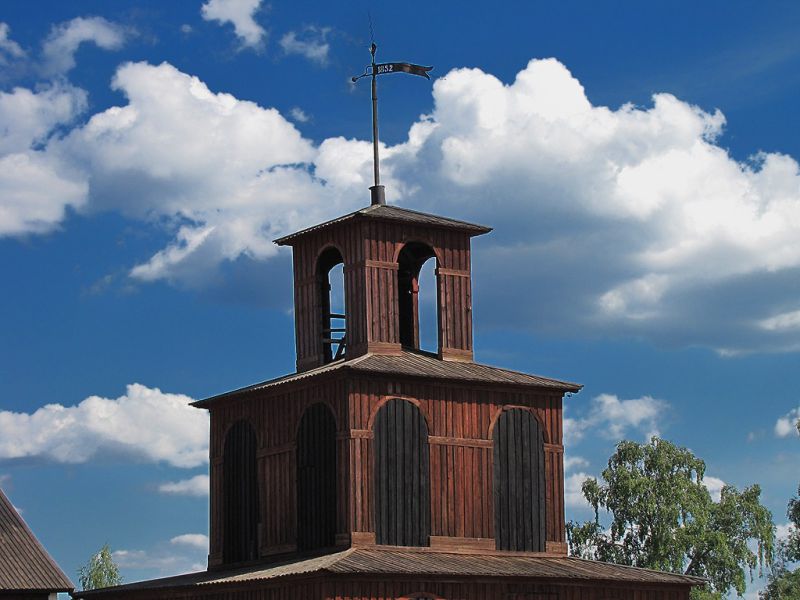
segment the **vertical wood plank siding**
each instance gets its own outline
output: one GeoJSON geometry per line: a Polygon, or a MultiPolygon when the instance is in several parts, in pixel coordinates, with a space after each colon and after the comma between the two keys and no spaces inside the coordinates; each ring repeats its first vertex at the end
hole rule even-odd
{"type": "Polygon", "coordinates": [[[424,419],[415,405],[408,401],[393,399],[382,405],[374,421],[374,453],[375,523],[376,543],[380,544],[404,546],[429,546],[430,528],[430,470],[427,426],[424,419]]]}
{"type": "Polygon", "coordinates": [[[437,295],[439,306],[439,342],[441,355],[469,359],[472,355],[472,327],[470,237],[463,232],[395,223],[365,220],[360,222],[350,222],[309,235],[297,241],[293,248],[295,311],[295,330],[298,370],[305,370],[324,364],[319,316],[321,308],[318,278],[316,270],[318,256],[324,248],[334,245],[341,250],[344,260],[346,322],[348,345],[348,354],[351,358],[369,351],[384,351],[388,348],[400,347],[397,265],[397,254],[406,242],[415,241],[430,245],[437,253],[437,295]]]}
{"type": "MultiPolygon", "coordinates": [[[[211,410],[211,433],[210,446],[212,487],[224,478],[225,467],[223,457],[224,435],[229,425],[240,419],[246,419],[252,424],[258,436],[257,466],[259,477],[261,533],[259,543],[261,556],[290,552],[297,549],[297,499],[296,436],[302,415],[309,406],[322,402],[331,409],[338,428],[335,437],[343,439],[347,428],[345,380],[328,380],[274,391],[268,394],[260,394],[226,403],[211,410]]],[[[210,520],[210,565],[219,566],[223,563],[222,544],[224,526],[220,504],[212,501],[210,520]]],[[[337,515],[337,534],[347,532],[349,501],[346,484],[339,487],[339,500],[336,505],[337,515]]],[[[341,471],[343,462],[347,463],[346,453],[341,450],[347,444],[341,439],[338,446],[341,458],[337,461],[341,471]]],[[[348,467],[340,476],[340,481],[349,475],[348,467]]]]}
{"type": "Polygon", "coordinates": [[[261,392],[215,406],[211,412],[211,483],[212,487],[210,564],[222,564],[222,516],[220,498],[223,476],[223,436],[229,425],[240,419],[248,419],[257,433],[261,533],[259,543],[261,556],[291,552],[298,548],[295,433],[305,410],[314,403],[325,402],[333,412],[337,426],[338,499],[336,505],[336,529],[338,544],[349,544],[350,534],[376,534],[373,428],[379,406],[392,398],[414,399],[427,424],[430,482],[430,534],[433,542],[438,538],[478,539],[494,545],[495,529],[493,489],[493,426],[504,407],[523,407],[535,410],[544,426],[542,432],[544,440],[546,541],[564,545],[563,450],[561,443],[561,394],[552,391],[468,385],[420,380],[400,380],[384,376],[332,375],[261,392]]]}
{"type": "Polygon", "coordinates": [[[252,560],[258,557],[258,525],[259,515],[258,480],[256,466],[257,440],[253,428],[247,421],[239,420],[227,432],[224,447],[224,483],[222,497],[224,516],[223,556],[226,563],[232,563],[252,560]]]}
{"type": "Polygon", "coordinates": [[[497,421],[493,434],[495,525],[496,548],[500,550],[531,551],[545,551],[545,532],[545,466],[543,437],[537,420],[528,410],[512,409],[503,412],[497,421]]]}
{"type": "Polygon", "coordinates": [[[334,417],[328,407],[320,402],[310,406],[304,413],[298,431],[296,456],[297,478],[297,513],[298,549],[304,551],[334,546],[337,523],[337,494],[336,427],[334,417]]]}
{"type": "Polygon", "coordinates": [[[542,456],[544,467],[544,511],[546,542],[565,543],[563,489],[563,451],[560,422],[561,394],[544,391],[481,389],[453,384],[440,384],[429,382],[399,382],[384,378],[353,378],[349,385],[349,423],[350,431],[348,464],[351,475],[349,482],[350,507],[348,517],[351,532],[376,533],[373,517],[378,511],[374,497],[373,452],[377,452],[377,442],[372,439],[372,419],[377,422],[379,405],[391,397],[415,399],[429,427],[431,536],[438,537],[492,539],[495,535],[495,511],[493,495],[494,459],[491,427],[505,407],[523,407],[535,410],[544,426],[541,433],[545,441],[542,456]]]}

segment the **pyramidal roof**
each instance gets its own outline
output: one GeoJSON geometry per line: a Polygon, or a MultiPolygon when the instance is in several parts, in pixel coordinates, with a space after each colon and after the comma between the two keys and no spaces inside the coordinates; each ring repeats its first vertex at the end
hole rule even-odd
{"type": "Polygon", "coordinates": [[[357,219],[370,219],[401,222],[411,224],[431,226],[468,232],[472,235],[480,235],[491,231],[490,227],[412,210],[391,205],[379,204],[368,206],[359,210],[314,226],[310,227],[275,240],[277,245],[290,245],[294,239],[312,232],[345,222],[357,219]]]}
{"type": "Polygon", "coordinates": [[[74,586],[40,543],[1,489],[0,492],[0,593],[7,591],[44,591],[51,592],[72,590],[74,586]]]}

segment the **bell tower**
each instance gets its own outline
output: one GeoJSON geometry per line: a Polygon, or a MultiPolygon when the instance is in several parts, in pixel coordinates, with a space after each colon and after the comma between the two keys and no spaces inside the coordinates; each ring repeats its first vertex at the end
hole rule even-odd
{"type": "Polygon", "coordinates": [[[470,250],[471,237],[489,232],[491,228],[378,203],[368,207],[277,240],[278,245],[292,246],[294,259],[294,285],[297,370],[304,371],[344,358],[350,359],[367,354],[399,355],[402,350],[419,350],[419,332],[418,279],[421,266],[429,259],[436,260],[437,336],[437,357],[443,360],[473,361],[470,250]],[[343,263],[345,306],[344,314],[331,313],[329,273],[333,267],[343,263]]]}
{"type": "MultiPolygon", "coordinates": [[[[491,231],[488,227],[387,205],[379,178],[376,75],[401,72],[427,77],[431,68],[409,63],[375,63],[375,43],[371,45],[372,62],[363,75],[372,77],[374,177],[370,206],[276,240],[293,250],[295,326],[297,372],[194,402],[210,414],[210,544],[207,571],[124,586],[129,600],[192,598],[236,600],[283,600],[287,598],[371,600],[605,600],[610,599],[689,600],[690,587],[704,582],[697,578],[593,562],[567,556],[564,503],[563,396],[580,391],[581,385],[476,363],[473,356],[471,238],[491,231]],[[419,271],[427,260],[436,260],[437,352],[420,350],[419,313],[419,271]],[[341,264],[345,310],[336,313],[331,297],[331,277],[341,264]]],[[[81,598],[119,598],[114,589],[76,593],[81,598]]]]}

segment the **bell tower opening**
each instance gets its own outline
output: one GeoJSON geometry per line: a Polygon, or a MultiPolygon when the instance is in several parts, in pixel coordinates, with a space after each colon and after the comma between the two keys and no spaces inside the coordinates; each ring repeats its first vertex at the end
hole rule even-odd
{"type": "MultiPolygon", "coordinates": [[[[399,333],[400,342],[403,347],[411,349],[421,349],[421,338],[426,344],[435,343],[438,351],[439,339],[439,312],[437,286],[432,286],[436,299],[436,313],[433,312],[429,289],[425,289],[420,299],[420,286],[421,274],[425,276],[426,284],[436,277],[430,271],[429,259],[436,257],[435,252],[429,245],[419,242],[407,242],[398,255],[398,299],[399,333]],[[423,322],[426,335],[420,335],[420,303],[422,303],[424,317],[423,322]],[[431,340],[430,330],[436,332],[435,341],[431,340]],[[426,322],[430,320],[434,321],[433,325],[426,322]]],[[[433,265],[437,264],[435,259],[433,265]]]]}
{"type": "Polygon", "coordinates": [[[344,261],[341,253],[336,247],[330,246],[321,253],[317,262],[317,277],[319,293],[319,316],[321,323],[321,339],[323,359],[323,363],[329,363],[345,356],[347,342],[346,337],[346,331],[344,285],[344,275],[343,271],[344,261]]]}

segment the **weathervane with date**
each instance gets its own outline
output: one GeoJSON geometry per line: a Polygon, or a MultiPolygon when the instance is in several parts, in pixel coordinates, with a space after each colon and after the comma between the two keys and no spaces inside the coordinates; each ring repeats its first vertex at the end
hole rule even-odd
{"type": "Polygon", "coordinates": [[[378,131],[377,98],[377,76],[386,74],[403,72],[424,77],[430,79],[428,73],[434,67],[426,67],[406,62],[380,63],[376,64],[375,59],[377,46],[373,41],[370,47],[372,62],[367,66],[363,74],[351,78],[353,83],[366,76],[372,76],[372,129],[374,172],[374,185],[370,187],[372,205],[385,204],[385,193],[384,186],[380,184],[378,131]]]}

